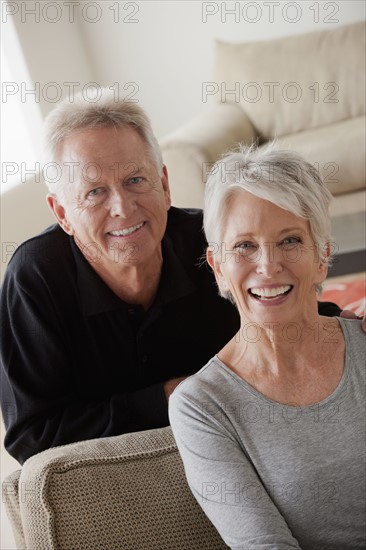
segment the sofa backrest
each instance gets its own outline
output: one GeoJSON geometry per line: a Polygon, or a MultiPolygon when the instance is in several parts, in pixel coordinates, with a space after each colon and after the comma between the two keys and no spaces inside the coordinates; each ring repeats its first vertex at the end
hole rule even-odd
{"type": "Polygon", "coordinates": [[[7,264],[17,247],[25,240],[32,237],[52,224],[57,223],[53,215],[46,202],[47,188],[43,181],[38,181],[34,178],[28,178],[26,182],[20,183],[6,192],[1,196],[0,207],[2,249],[1,252],[1,266],[0,271],[2,280],[7,264]]]}
{"type": "Polygon", "coordinates": [[[323,126],[365,114],[365,22],[358,22],[328,30],[323,30],[264,41],[240,43],[230,43],[216,40],[214,59],[214,82],[219,93],[215,93],[215,97],[221,101],[237,102],[244,109],[251,121],[263,138],[269,139],[323,126]]]}
{"type": "Polygon", "coordinates": [[[3,484],[3,497],[20,547],[35,550],[62,550],[74,548],[78,550],[152,550],[223,550],[227,548],[191,493],[185,478],[184,469],[170,427],[86,441],[55,448],[42,452],[26,461],[19,475],[10,476],[3,484]]]}

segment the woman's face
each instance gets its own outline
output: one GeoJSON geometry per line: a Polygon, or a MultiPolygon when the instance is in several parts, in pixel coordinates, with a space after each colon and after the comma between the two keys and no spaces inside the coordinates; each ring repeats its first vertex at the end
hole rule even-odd
{"type": "Polygon", "coordinates": [[[208,260],[215,273],[217,281],[221,289],[230,291],[234,298],[243,322],[249,320],[260,324],[267,323],[282,323],[310,318],[317,312],[316,285],[326,278],[327,268],[320,260],[318,249],[311,236],[308,222],[266,200],[261,199],[248,192],[240,190],[231,197],[227,212],[222,241],[220,245],[221,253],[208,253],[208,260]]]}

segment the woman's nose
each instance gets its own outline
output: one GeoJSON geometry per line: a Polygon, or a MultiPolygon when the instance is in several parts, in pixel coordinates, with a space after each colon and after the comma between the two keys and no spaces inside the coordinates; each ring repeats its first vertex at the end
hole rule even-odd
{"type": "Polygon", "coordinates": [[[275,274],[281,272],[283,268],[282,261],[282,256],[281,252],[276,245],[276,243],[265,243],[260,249],[260,253],[257,260],[257,272],[267,277],[273,276],[275,274]]]}

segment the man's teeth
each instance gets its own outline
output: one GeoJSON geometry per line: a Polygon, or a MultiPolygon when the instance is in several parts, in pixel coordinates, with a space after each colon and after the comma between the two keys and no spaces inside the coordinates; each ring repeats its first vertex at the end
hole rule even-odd
{"type": "Polygon", "coordinates": [[[143,226],[143,222],[141,223],[126,229],[112,231],[108,234],[115,236],[125,236],[130,234],[137,230],[143,226]]]}
{"type": "Polygon", "coordinates": [[[283,294],[292,288],[291,287],[290,285],[283,285],[285,286],[281,286],[273,288],[254,288],[250,289],[251,293],[257,296],[267,298],[272,298],[283,294]]]}

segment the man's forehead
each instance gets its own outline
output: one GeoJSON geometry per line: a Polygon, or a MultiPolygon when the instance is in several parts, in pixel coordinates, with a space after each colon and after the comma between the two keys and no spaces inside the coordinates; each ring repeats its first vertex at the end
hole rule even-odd
{"type": "Polygon", "coordinates": [[[98,126],[90,128],[83,128],[75,129],[62,139],[59,144],[59,150],[60,154],[76,152],[97,153],[102,150],[110,150],[118,153],[126,151],[145,154],[148,147],[141,135],[135,128],[129,125],[125,125],[120,127],[110,126],[98,126]]]}
{"type": "Polygon", "coordinates": [[[139,174],[140,175],[147,173],[147,168],[143,163],[129,162],[124,161],[122,162],[115,162],[111,164],[105,164],[101,165],[97,163],[91,163],[80,164],[77,168],[81,182],[87,184],[95,180],[97,173],[101,177],[105,174],[112,175],[114,180],[120,180],[123,178],[139,174]]]}
{"type": "Polygon", "coordinates": [[[106,170],[124,169],[130,171],[135,171],[139,169],[146,169],[151,163],[151,156],[148,148],[143,141],[132,143],[130,139],[120,140],[114,134],[112,139],[106,141],[105,135],[99,135],[95,132],[91,137],[89,132],[78,132],[66,138],[60,144],[58,150],[58,157],[62,162],[84,165],[89,163],[96,162],[102,166],[106,170]]]}

